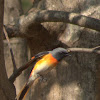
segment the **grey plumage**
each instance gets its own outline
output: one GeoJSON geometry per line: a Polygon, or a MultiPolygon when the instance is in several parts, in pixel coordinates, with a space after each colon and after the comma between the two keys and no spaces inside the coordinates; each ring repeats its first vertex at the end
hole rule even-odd
{"type": "Polygon", "coordinates": [[[50,52],[54,58],[55,58],[59,61],[63,59],[64,57],[68,56],[68,53],[66,49],[60,47],[55,49],[54,49],[51,51],[50,52]]]}

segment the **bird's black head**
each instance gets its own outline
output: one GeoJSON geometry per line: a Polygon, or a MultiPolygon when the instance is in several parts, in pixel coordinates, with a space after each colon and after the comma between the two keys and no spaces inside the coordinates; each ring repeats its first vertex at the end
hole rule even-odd
{"type": "Polygon", "coordinates": [[[66,49],[59,47],[60,48],[53,49],[51,52],[52,56],[58,60],[59,61],[63,59],[64,57],[68,56],[68,51],[66,49]]]}

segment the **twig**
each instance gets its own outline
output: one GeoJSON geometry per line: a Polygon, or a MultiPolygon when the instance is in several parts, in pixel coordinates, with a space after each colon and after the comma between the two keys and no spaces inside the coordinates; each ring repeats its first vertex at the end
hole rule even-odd
{"type": "Polygon", "coordinates": [[[13,74],[17,69],[14,57],[13,51],[11,47],[8,35],[6,30],[4,26],[3,29],[6,39],[8,43],[9,49],[10,49],[11,57],[13,65],[13,74]]]}
{"type": "Polygon", "coordinates": [[[22,72],[23,71],[29,67],[29,66],[33,64],[34,60],[35,59],[31,59],[31,60],[24,65],[23,64],[20,68],[19,66],[19,70],[18,68],[10,77],[9,80],[13,83],[15,80],[22,72]]]}
{"type": "Polygon", "coordinates": [[[92,48],[95,50],[100,49],[100,46],[98,46],[96,47],[92,48]]]}
{"type": "MultiPolygon", "coordinates": [[[[29,66],[33,64],[34,60],[35,59],[31,59],[29,62],[24,65],[20,67],[19,66],[19,70],[18,68],[15,73],[13,73],[9,79],[11,82],[14,82],[15,80],[22,72],[23,71],[29,67],[29,66]]],[[[83,52],[88,53],[93,53],[100,54],[100,50],[95,50],[96,46],[95,48],[69,48],[67,49],[69,53],[70,52],[80,52],[80,53],[82,52],[85,53],[83,52]]]]}
{"type": "MultiPolygon", "coordinates": [[[[67,49],[71,52],[82,52],[89,53],[93,53],[100,54],[100,50],[97,50],[96,47],[94,48],[69,48],[67,49]]],[[[99,47],[99,46],[98,45],[98,47],[99,47]]]]}

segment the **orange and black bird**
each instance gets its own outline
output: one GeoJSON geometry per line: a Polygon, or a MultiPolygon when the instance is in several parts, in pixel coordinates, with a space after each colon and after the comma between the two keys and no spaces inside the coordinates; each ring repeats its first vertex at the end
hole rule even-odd
{"type": "Polygon", "coordinates": [[[23,100],[25,97],[29,89],[33,83],[35,79],[36,79],[41,76],[45,74],[52,69],[55,68],[58,63],[65,57],[69,55],[67,50],[63,48],[59,47],[59,48],[54,49],[51,51],[47,51],[38,53],[38,54],[31,58],[34,59],[35,63],[32,70],[28,80],[27,82],[22,89],[16,98],[18,100],[23,100]]]}

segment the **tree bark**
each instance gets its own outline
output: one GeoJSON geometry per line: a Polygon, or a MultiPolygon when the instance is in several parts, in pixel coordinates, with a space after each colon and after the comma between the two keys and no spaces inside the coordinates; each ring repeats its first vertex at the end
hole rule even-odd
{"type": "MultiPolygon", "coordinates": [[[[11,46],[14,54],[15,61],[17,68],[26,63],[28,59],[27,45],[27,41],[26,39],[18,38],[14,38],[10,39],[11,46]]],[[[6,25],[11,24],[9,25],[13,25],[17,22],[14,21],[23,14],[22,6],[21,4],[21,0],[5,0],[5,4],[4,19],[4,24],[6,25]]],[[[8,77],[10,77],[10,76],[13,72],[13,66],[11,58],[11,53],[10,55],[8,44],[6,40],[4,40],[4,48],[5,60],[6,58],[5,63],[8,77]]],[[[25,83],[27,78],[27,73],[25,72],[21,74],[14,83],[14,84],[16,88],[16,94],[18,94],[20,90],[25,83]]]]}
{"type": "Polygon", "coordinates": [[[15,89],[13,84],[11,83],[10,82],[8,79],[5,67],[4,55],[4,51],[3,38],[3,20],[4,6],[4,0],[0,0],[0,99],[5,100],[14,100],[15,96],[15,89]]]}

